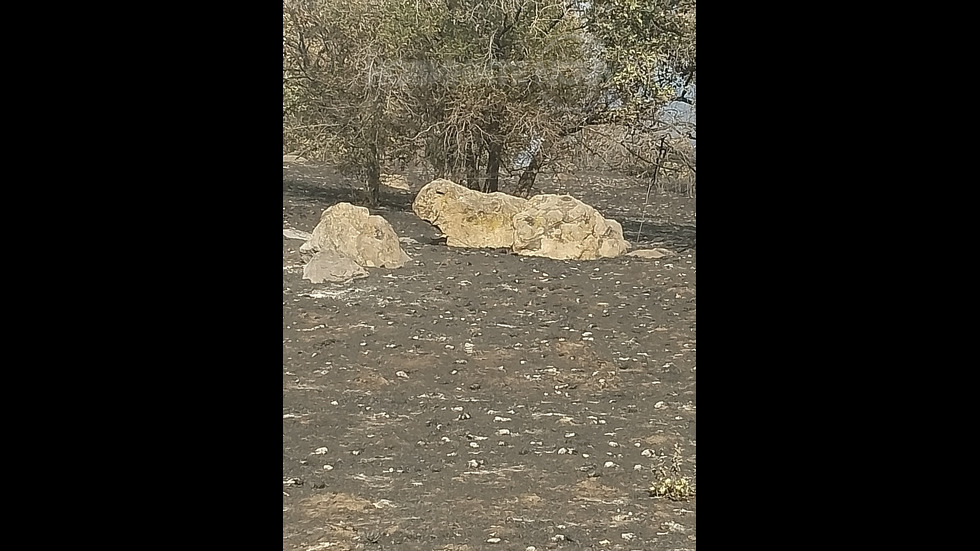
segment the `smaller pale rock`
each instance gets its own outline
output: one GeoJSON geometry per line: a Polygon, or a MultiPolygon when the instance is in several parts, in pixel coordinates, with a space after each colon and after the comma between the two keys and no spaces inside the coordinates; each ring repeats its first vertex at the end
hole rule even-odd
{"type": "Polygon", "coordinates": [[[290,228],[283,228],[283,236],[289,239],[294,239],[306,241],[310,239],[311,235],[310,233],[290,228]]]}
{"type": "Polygon", "coordinates": [[[399,268],[411,259],[402,249],[397,236],[389,223],[379,215],[370,215],[367,208],[355,206],[348,203],[338,203],[323,211],[320,221],[314,229],[309,240],[300,247],[301,252],[334,250],[350,258],[360,266],[373,267],[399,268]]]}
{"type": "Polygon", "coordinates": [[[629,256],[647,259],[659,259],[671,255],[672,251],[662,248],[656,248],[652,249],[641,249],[630,252],[625,256],[629,256]]]}
{"type": "Polygon", "coordinates": [[[341,283],[368,276],[368,272],[348,257],[330,249],[316,253],[313,257],[303,268],[303,279],[310,280],[314,285],[326,282],[341,283]]]}

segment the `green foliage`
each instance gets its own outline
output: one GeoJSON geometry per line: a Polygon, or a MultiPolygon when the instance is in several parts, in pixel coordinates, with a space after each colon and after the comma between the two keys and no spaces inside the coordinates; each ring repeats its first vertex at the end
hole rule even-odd
{"type": "Polygon", "coordinates": [[[587,12],[588,28],[602,46],[601,54],[613,76],[613,81],[625,106],[639,112],[655,110],[674,97],[678,86],[696,84],[696,0],[591,0],[587,12]]]}
{"type": "Polygon", "coordinates": [[[696,487],[691,478],[681,474],[683,458],[683,449],[675,443],[673,455],[669,466],[662,466],[658,471],[657,479],[649,490],[652,496],[659,497],[665,497],[673,501],[685,501],[696,496],[696,487]]]}

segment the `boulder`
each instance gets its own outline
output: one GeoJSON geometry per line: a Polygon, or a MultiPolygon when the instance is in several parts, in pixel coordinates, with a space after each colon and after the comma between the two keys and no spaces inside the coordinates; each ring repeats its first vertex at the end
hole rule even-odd
{"type": "Polygon", "coordinates": [[[447,238],[447,245],[453,247],[494,248],[511,248],[514,243],[514,215],[524,209],[527,200],[498,192],[488,194],[472,190],[446,179],[437,179],[422,187],[413,203],[413,211],[421,218],[435,225],[447,238]]]}
{"type": "Polygon", "coordinates": [[[341,283],[368,276],[368,272],[348,257],[335,250],[323,250],[316,253],[303,269],[303,278],[309,280],[315,284],[326,283],[341,283]]]}
{"type": "Polygon", "coordinates": [[[615,258],[625,253],[629,246],[623,236],[622,227],[617,221],[603,218],[594,208],[568,195],[543,194],[532,197],[521,211],[513,217],[515,240],[512,248],[517,254],[561,259],[590,260],[601,258],[615,258]]]}
{"type": "Polygon", "coordinates": [[[402,249],[397,236],[389,223],[379,215],[370,215],[367,208],[355,206],[348,203],[339,203],[326,209],[322,214],[320,221],[314,229],[309,240],[300,247],[301,252],[310,252],[335,251],[348,258],[361,267],[374,267],[397,268],[402,266],[411,259],[402,249]]]}

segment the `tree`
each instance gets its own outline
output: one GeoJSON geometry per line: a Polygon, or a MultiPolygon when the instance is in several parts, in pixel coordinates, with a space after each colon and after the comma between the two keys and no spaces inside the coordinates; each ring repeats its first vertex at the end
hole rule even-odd
{"type": "Polygon", "coordinates": [[[501,174],[534,139],[540,144],[534,160],[523,168],[522,181],[534,178],[563,128],[576,123],[585,104],[592,71],[588,69],[582,21],[570,7],[553,1],[529,0],[302,0],[284,1],[284,147],[314,151],[322,157],[344,161],[348,169],[358,169],[372,190],[377,188],[376,169],[389,157],[409,158],[413,153],[432,166],[438,175],[460,177],[472,188],[490,192],[499,190],[501,174]]]}
{"type": "Polygon", "coordinates": [[[586,11],[589,31],[601,45],[601,56],[608,66],[617,95],[628,112],[640,118],[674,100],[691,101],[687,96],[691,86],[696,85],[696,0],[591,0],[586,11]]]}
{"type": "Polygon", "coordinates": [[[386,159],[405,156],[411,145],[413,98],[406,81],[383,74],[390,61],[400,54],[396,49],[404,34],[395,15],[384,8],[389,3],[382,0],[283,0],[283,96],[284,152],[293,150],[337,163],[348,172],[362,177],[367,183],[367,202],[376,203],[379,194],[381,166],[386,159]]]}
{"type": "Polygon", "coordinates": [[[691,144],[696,138],[696,0],[590,0],[586,13],[589,31],[599,44],[599,55],[606,65],[610,78],[610,93],[616,97],[620,121],[629,129],[628,140],[622,142],[623,147],[651,172],[655,182],[660,171],[669,168],[690,178],[687,190],[693,190],[693,180],[696,170],[691,144]],[[667,109],[679,105],[686,106],[683,115],[677,116],[678,108],[667,109]]]}
{"type": "Polygon", "coordinates": [[[442,21],[426,55],[425,69],[436,69],[437,78],[429,81],[426,91],[427,105],[426,157],[441,174],[460,174],[469,187],[489,192],[499,191],[501,175],[532,142],[537,143],[536,154],[521,169],[521,180],[532,179],[542,167],[546,152],[554,149],[554,137],[577,118],[589,89],[590,72],[584,44],[584,28],[573,7],[555,1],[525,0],[449,0],[430,4],[431,13],[442,21]]]}
{"type": "Polygon", "coordinates": [[[613,122],[637,128],[656,118],[674,85],[676,98],[694,103],[684,90],[695,83],[695,0],[600,0],[586,3],[556,0],[284,0],[283,50],[284,152],[301,152],[336,162],[368,183],[368,200],[377,200],[381,169],[386,163],[419,160],[430,166],[438,176],[451,177],[481,191],[498,192],[503,175],[517,175],[516,193],[529,194],[538,173],[569,155],[584,129],[613,122]]]}

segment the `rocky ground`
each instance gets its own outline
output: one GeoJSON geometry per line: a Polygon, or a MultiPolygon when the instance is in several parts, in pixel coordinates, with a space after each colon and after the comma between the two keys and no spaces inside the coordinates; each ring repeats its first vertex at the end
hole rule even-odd
{"type": "MultiPolygon", "coordinates": [[[[388,190],[382,207],[371,210],[389,220],[412,260],[399,270],[369,269],[370,276],[347,284],[314,285],[302,278],[301,240],[283,237],[283,549],[351,549],[696,549],[696,495],[675,501],[650,492],[664,477],[696,479],[696,202],[691,198],[654,193],[646,207],[644,184],[627,179],[585,175],[568,182],[566,191],[620,222],[634,248],[664,247],[676,253],[659,261],[625,257],[608,260],[572,262],[514,255],[505,250],[449,249],[435,228],[417,218],[410,208],[413,195],[425,181],[412,181],[410,191],[388,190]]],[[[324,208],[357,194],[332,172],[309,164],[284,163],[283,227],[311,232],[324,208]]]]}

